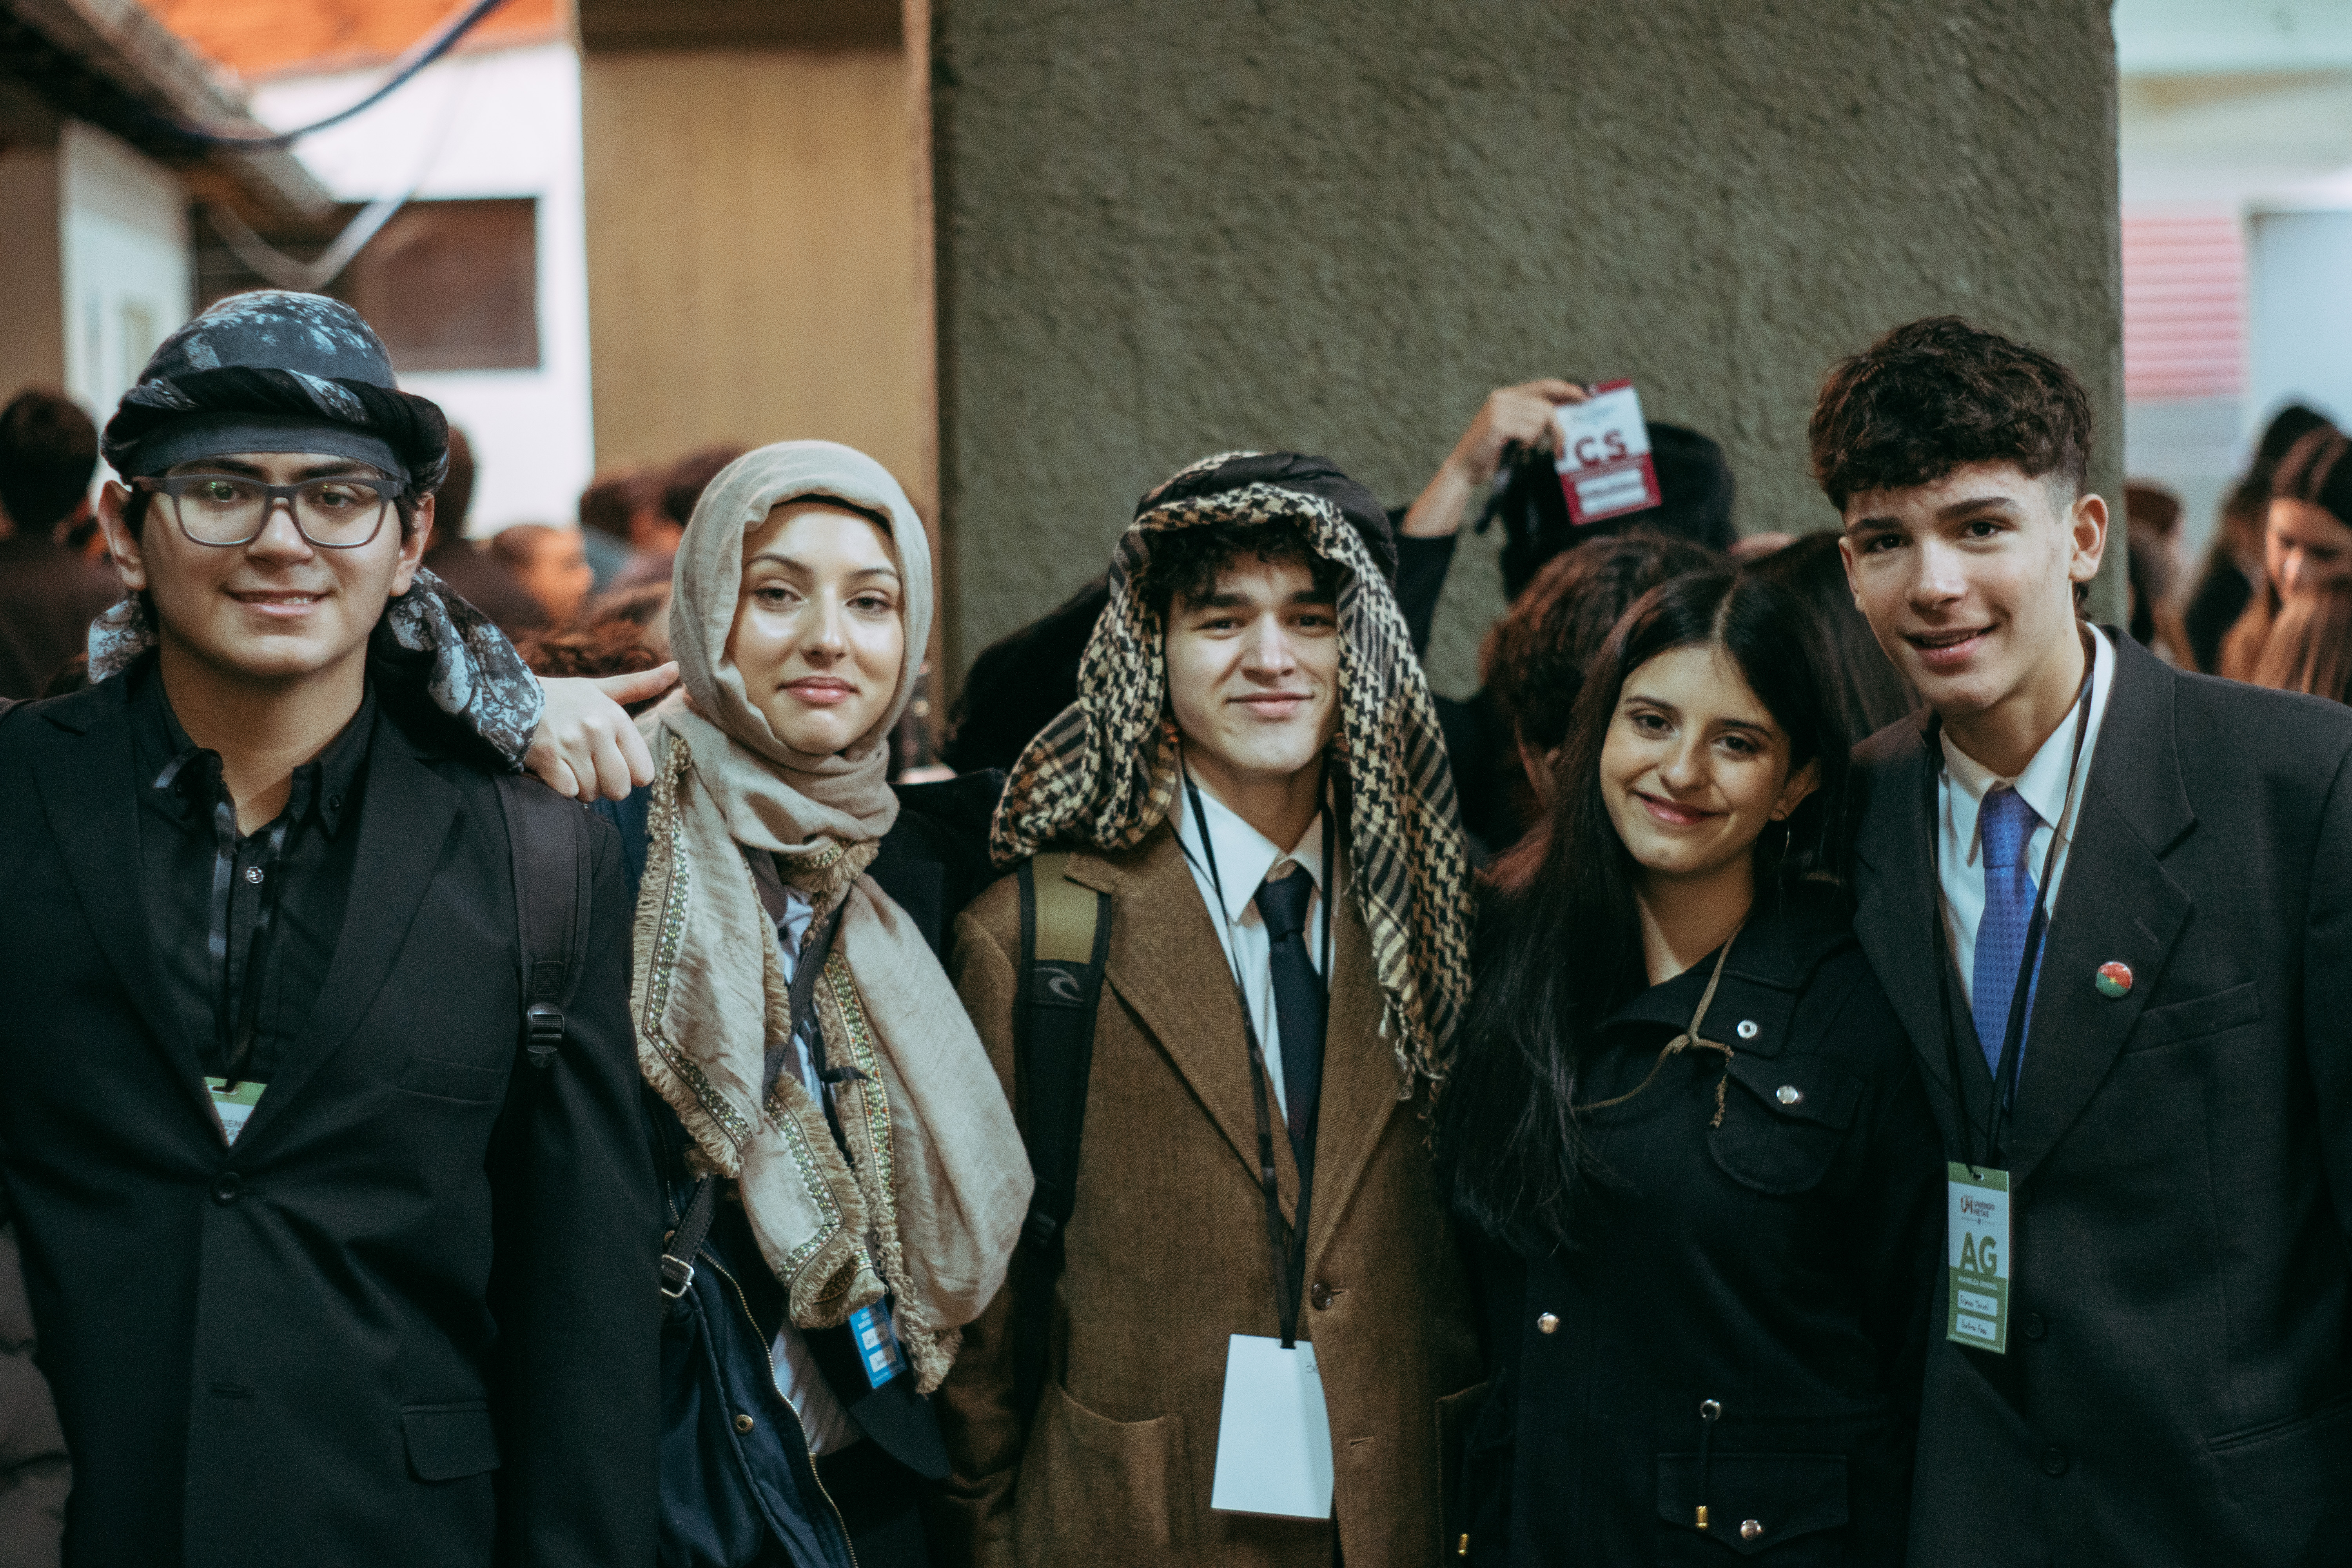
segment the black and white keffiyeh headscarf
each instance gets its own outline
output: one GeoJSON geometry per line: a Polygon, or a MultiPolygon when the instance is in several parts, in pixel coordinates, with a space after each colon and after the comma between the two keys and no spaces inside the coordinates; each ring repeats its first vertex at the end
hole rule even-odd
{"type": "Polygon", "coordinates": [[[1360,909],[1370,933],[1376,978],[1385,997],[1383,1033],[1392,1041],[1404,1081],[1442,1079],[1469,991],[1470,876],[1452,779],[1433,700],[1376,549],[1394,550],[1383,530],[1363,527],[1353,497],[1370,498],[1326,464],[1285,454],[1226,453],[1193,463],[1146,496],[1113,555],[1108,601],[1082,658],[1078,700],[1030,743],[1014,767],[992,824],[991,851],[998,865],[1009,865],[1048,847],[1077,844],[1109,852],[1134,847],[1167,817],[1180,784],[1178,734],[1168,712],[1163,619],[1138,590],[1156,535],[1181,528],[1286,521],[1300,525],[1316,553],[1339,569],[1339,726],[1329,757],[1360,909]]]}

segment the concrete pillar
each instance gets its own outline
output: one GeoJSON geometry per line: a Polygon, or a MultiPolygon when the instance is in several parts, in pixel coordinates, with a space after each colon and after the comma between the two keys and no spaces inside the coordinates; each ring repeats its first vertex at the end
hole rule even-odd
{"type": "MultiPolygon", "coordinates": [[[[942,479],[954,571],[953,668],[1100,569],[1139,493],[1188,458],[1231,447],[1286,447],[1328,454],[1395,505],[1410,500],[1491,386],[1543,374],[1636,378],[1652,416],[1696,426],[1724,443],[1738,473],[1744,530],[1810,530],[1834,521],[1808,479],[1803,425],[1827,364],[1902,320],[1952,310],[2050,348],[2085,378],[2102,420],[2093,481],[2119,504],[2121,417],[2114,50],[2106,0],[1660,0],[1637,7],[1590,0],[1153,0],[1091,8],[1049,0],[943,0],[934,22],[942,479]]],[[[1491,539],[1459,559],[1431,662],[1442,689],[1473,685],[1475,641],[1500,605],[1491,539]]],[[[2118,617],[2122,588],[2103,579],[2094,607],[2118,617]]]]}

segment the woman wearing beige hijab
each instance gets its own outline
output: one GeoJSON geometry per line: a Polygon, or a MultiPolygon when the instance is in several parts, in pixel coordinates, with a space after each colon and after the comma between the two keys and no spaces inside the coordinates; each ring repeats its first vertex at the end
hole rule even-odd
{"type": "Polygon", "coordinates": [[[643,721],[656,780],[609,811],[640,874],[632,1006],[669,1194],[662,1563],[701,1568],[922,1563],[918,1503],[948,1463],[927,1398],[955,1358],[960,1327],[978,1315],[1001,1284],[1032,1186],[1019,1135],[987,1058],[937,958],[943,927],[984,875],[991,776],[895,792],[887,780],[888,743],[928,639],[932,600],[927,536],[898,485],[871,458],[833,443],[803,441],[761,447],[725,468],[704,492],[675,559],[672,635],[684,689],[643,721]]]}

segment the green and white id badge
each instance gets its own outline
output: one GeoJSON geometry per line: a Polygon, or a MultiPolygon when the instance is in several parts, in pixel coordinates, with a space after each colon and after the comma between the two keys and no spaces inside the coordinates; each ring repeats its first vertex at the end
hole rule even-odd
{"type": "Polygon", "coordinates": [[[2010,1316],[2011,1247],[2009,1173],[2003,1171],[1948,1163],[1948,1340],[1996,1353],[2005,1353],[2010,1316]]]}
{"type": "Polygon", "coordinates": [[[205,1081],[226,1142],[233,1146],[266,1088],[265,1083],[246,1080],[230,1089],[226,1079],[207,1078],[205,1081]]]}

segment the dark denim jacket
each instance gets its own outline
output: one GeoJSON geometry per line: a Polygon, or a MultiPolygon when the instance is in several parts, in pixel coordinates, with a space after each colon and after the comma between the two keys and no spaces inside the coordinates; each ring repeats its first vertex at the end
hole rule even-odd
{"type": "MultiPolygon", "coordinates": [[[[660,1568],[733,1568],[782,1557],[805,1568],[854,1568],[846,1527],[819,1479],[798,1417],[774,1384],[770,1349],[784,1311],[782,1289],[764,1265],[740,1205],[721,1201],[688,1291],[664,1326],[660,1568]]],[[[985,853],[985,829],[1003,780],[989,772],[899,790],[901,813],[869,872],[942,954],[954,915],[993,877],[985,853]]],[[[950,1468],[936,1417],[908,1377],[866,1391],[845,1328],[809,1335],[818,1364],[867,1437],[919,1477],[940,1479],[950,1468]]],[[[645,1098],[650,1136],[667,1182],[671,1225],[682,1218],[693,1187],[683,1164],[687,1136],[673,1111],[648,1089],[645,1098]]],[[[646,856],[648,791],[640,789],[620,803],[600,803],[597,809],[619,827],[633,896],[646,856]]]]}

